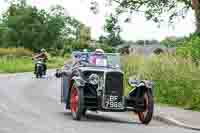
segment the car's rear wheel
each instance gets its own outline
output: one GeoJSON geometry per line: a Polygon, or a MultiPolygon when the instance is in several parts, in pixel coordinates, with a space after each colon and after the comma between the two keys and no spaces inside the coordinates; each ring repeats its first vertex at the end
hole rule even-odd
{"type": "Polygon", "coordinates": [[[87,109],[85,107],[82,112],[82,115],[85,116],[87,111],[87,109]]]}
{"type": "Polygon", "coordinates": [[[75,120],[80,120],[83,113],[83,104],[84,103],[83,99],[84,101],[83,96],[84,96],[83,93],[83,89],[80,89],[74,85],[73,85],[71,89],[70,103],[70,107],[72,115],[72,118],[75,120]]]}
{"type": "Polygon", "coordinates": [[[142,122],[140,123],[146,124],[150,124],[148,123],[152,120],[154,108],[154,103],[152,93],[148,90],[144,92],[144,105],[145,111],[143,112],[138,112],[138,116],[140,121],[142,122]]]}

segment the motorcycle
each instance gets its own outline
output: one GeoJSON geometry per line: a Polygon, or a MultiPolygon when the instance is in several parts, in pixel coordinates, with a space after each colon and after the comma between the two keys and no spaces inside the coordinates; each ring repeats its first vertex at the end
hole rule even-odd
{"type": "Polygon", "coordinates": [[[45,65],[44,67],[45,63],[43,58],[37,58],[39,59],[35,59],[35,63],[36,67],[35,68],[35,72],[36,78],[42,78],[43,75],[45,75],[45,65]]]}

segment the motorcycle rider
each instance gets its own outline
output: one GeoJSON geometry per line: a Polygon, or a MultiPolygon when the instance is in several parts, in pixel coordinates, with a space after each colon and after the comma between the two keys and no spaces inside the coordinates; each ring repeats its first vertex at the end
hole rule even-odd
{"type": "MultiPolygon", "coordinates": [[[[33,58],[37,60],[38,58],[42,58],[44,62],[44,73],[46,76],[46,72],[47,68],[46,62],[48,59],[48,57],[45,49],[43,48],[39,51],[40,52],[36,54],[33,58]]],[[[34,73],[36,73],[36,65],[35,63],[35,68],[34,73]]]]}

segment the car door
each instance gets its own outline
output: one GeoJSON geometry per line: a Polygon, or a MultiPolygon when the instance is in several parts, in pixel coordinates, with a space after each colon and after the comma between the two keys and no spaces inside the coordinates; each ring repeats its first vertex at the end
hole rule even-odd
{"type": "Polygon", "coordinates": [[[61,78],[61,103],[66,103],[67,105],[67,102],[69,94],[70,85],[71,79],[71,69],[69,66],[68,68],[64,68],[66,69],[64,70],[61,78]]]}

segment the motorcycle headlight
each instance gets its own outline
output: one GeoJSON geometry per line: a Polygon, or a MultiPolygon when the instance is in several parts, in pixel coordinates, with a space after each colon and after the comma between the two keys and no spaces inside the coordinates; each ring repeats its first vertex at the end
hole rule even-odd
{"type": "Polygon", "coordinates": [[[99,81],[99,76],[96,74],[91,74],[89,77],[89,83],[93,85],[97,85],[99,81]]]}

